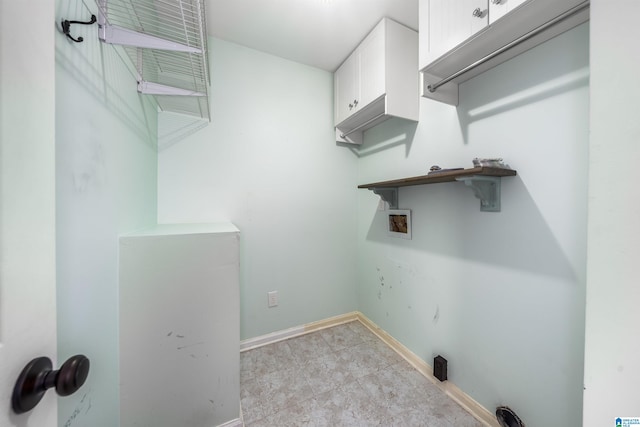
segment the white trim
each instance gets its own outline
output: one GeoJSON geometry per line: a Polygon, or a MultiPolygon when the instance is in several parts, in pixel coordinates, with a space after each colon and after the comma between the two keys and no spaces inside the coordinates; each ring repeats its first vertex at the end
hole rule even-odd
{"type": "Polygon", "coordinates": [[[268,334],[244,340],[240,342],[240,352],[242,352],[275,343],[290,338],[299,336],[305,334],[304,326],[297,326],[289,329],[278,331],[268,334]]]}
{"type": "Polygon", "coordinates": [[[244,427],[244,424],[241,418],[241,417],[229,421],[219,425],[216,427],[244,427]]]}
{"type": "Polygon", "coordinates": [[[359,312],[356,311],[336,316],[307,324],[304,327],[306,333],[309,333],[336,326],[354,321],[358,319],[359,312]]]}
{"type": "Polygon", "coordinates": [[[431,366],[360,312],[355,311],[341,315],[280,331],[241,341],[239,350],[243,352],[260,347],[327,328],[351,322],[358,321],[366,327],[426,378],[430,381],[484,425],[490,427],[500,427],[495,415],[489,411],[450,381],[441,382],[433,376],[433,370],[431,366]]]}
{"type": "Polygon", "coordinates": [[[355,311],[353,312],[344,314],[318,321],[295,327],[248,339],[244,340],[240,342],[240,352],[246,351],[295,337],[303,335],[323,329],[335,326],[357,320],[360,313],[355,311]]]}
{"type": "Polygon", "coordinates": [[[489,411],[451,382],[449,381],[442,382],[433,376],[433,368],[426,362],[374,323],[363,314],[358,311],[358,320],[392,349],[402,357],[426,378],[434,384],[447,395],[461,406],[475,418],[486,426],[495,427],[500,427],[495,416],[489,411]]]}

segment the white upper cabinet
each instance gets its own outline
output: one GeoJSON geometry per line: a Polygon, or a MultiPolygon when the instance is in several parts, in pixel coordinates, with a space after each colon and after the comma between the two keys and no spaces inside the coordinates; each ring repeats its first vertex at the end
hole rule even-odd
{"type": "Polygon", "coordinates": [[[489,22],[492,23],[517,7],[522,4],[528,0],[490,0],[489,7],[489,22]]]}
{"type": "Polygon", "coordinates": [[[350,56],[334,74],[335,108],[335,119],[336,123],[341,122],[354,112],[357,104],[357,100],[360,96],[360,90],[358,82],[359,68],[360,63],[358,56],[350,56]]]}
{"type": "Polygon", "coordinates": [[[385,25],[378,25],[361,44],[358,50],[360,62],[360,97],[358,100],[358,107],[363,108],[385,93],[386,86],[385,81],[385,25]]]}
{"type": "Polygon", "coordinates": [[[362,132],[367,129],[391,117],[399,117],[417,122],[419,113],[418,34],[414,31],[385,17],[369,34],[343,63],[334,74],[334,88],[336,137],[337,141],[358,144],[362,142],[362,132]]]}
{"type": "Polygon", "coordinates": [[[420,69],[458,45],[488,25],[489,7],[488,0],[427,0],[420,3],[419,13],[420,27],[420,69]]]}
{"type": "Polygon", "coordinates": [[[422,73],[422,95],[434,99],[454,105],[458,105],[458,85],[463,82],[589,19],[589,0],[419,0],[419,23],[420,59],[419,66],[422,73]]]}
{"type": "Polygon", "coordinates": [[[369,35],[347,59],[334,74],[334,82],[336,99],[335,108],[335,124],[340,123],[354,113],[362,109],[379,97],[385,94],[385,69],[384,65],[385,51],[384,25],[377,25],[369,35]]]}

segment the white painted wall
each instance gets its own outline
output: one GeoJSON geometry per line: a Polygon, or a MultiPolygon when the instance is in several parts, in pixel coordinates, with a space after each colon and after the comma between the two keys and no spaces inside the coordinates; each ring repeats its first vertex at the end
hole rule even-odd
{"type": "Polygon", "coordinates": [[[211,39],[212,86],[211,91],[213,122],[207,127],[159,152],[159,219],[160,223],[231,221],[241,230],[241,339],[249,338],[354,310],[356,306],[355,282],[356,278],[356,159],[350,151],[336,147],[333,130],[333,81],[331,73],[299,64],[216,39],[211,39]],[[279,307],[267,308],[267,291],[279,291],[279,307]]]}
{"type": "Polygon", "coordinates": [[[390,121],[367,132],[359,163],[359,183],[426,174],[434,163],[443,167],[471,167],[473,157],[501,157],[519,172],[517,177],[502,179],[502,213],[480,212],[479,201],[462,183],[450,183],[399,189],[400,208],[413,209],[413,241],[387,237],[384,214],[377,211],[378,197],[370,191],[359,190],[359,238],[359,305],[363,313],[429,363],[439,353],[449,360],[449,379],[490,411],[503,404],[513,408],[528,426],[581,425],[586,251],[589,90],[588,24],[582,25],[461,85],[458,109],[423,98],[419,125],[390,121]]]}
{"type": "Polygon", "coordinates": [[[584,426],[614,426],[616,417],[640,417],[640,395],[637,389],[640,382],[640,343],[637,330],[640,325],[640,289],[638,285],[637,266],[640,255],[640,197],[636,184],[638,176],[637,168],[640,163],[640,126],[637,103],[640,96],[640,86],[637,82],[640,59],[637,42],[640,38],[640,29],[636,22],[640,9],[640,2],[627,0],[613,2],[594,0],[591,4],[591,119],[588,224],[588,244],[585,365],[584,384],[584,426]]]}
{"type": "MultiPolygon", "coordinates": [[[[77,394],[60,400],[59,413],[59,426],[113,427],[118,418],[118,235],[156,224],[156,106],[136,93],[136,82],[113,47],[100,44],[97,37],[97,27],[73,26],[74,33],[84,37],[84,43],[72,43],[57,31],[55,36],[56,50],[56,169],[58,300],[58,354],[61,361],[80,352],[91,359],[91,370],[87,382],[77,394]]],[[[56,5],[56,19],[84,19],[91,14],[80,0],[59,0],[56,5]]]]}

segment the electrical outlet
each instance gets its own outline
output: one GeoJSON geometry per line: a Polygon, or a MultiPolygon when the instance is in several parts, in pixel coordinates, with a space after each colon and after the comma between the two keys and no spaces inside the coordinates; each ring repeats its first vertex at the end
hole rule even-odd
{"type": "Polygon", "coordinates": [[[269,292],[268,293],[268,307],[276,307],[278,304],[278,292],[276,291],[271,291],[269,292]]]}
{"type": "Polygon", "coordinates": [[[447,367],[448,361],[443,357],[439,355],[434,358],[433,374],[436,378],[442,382],[447,380],[447,367]]]}

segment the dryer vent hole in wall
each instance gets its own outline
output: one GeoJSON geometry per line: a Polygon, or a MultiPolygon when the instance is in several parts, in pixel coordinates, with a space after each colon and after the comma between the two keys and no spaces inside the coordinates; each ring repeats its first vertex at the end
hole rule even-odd
{"type": "Polygon", "coordinates": [[[499,423],[502,427],[525,427],[525,425],[517,415],[510,408],[505,406],[500,407],[496,408],[496,416],[499,423]]]}

